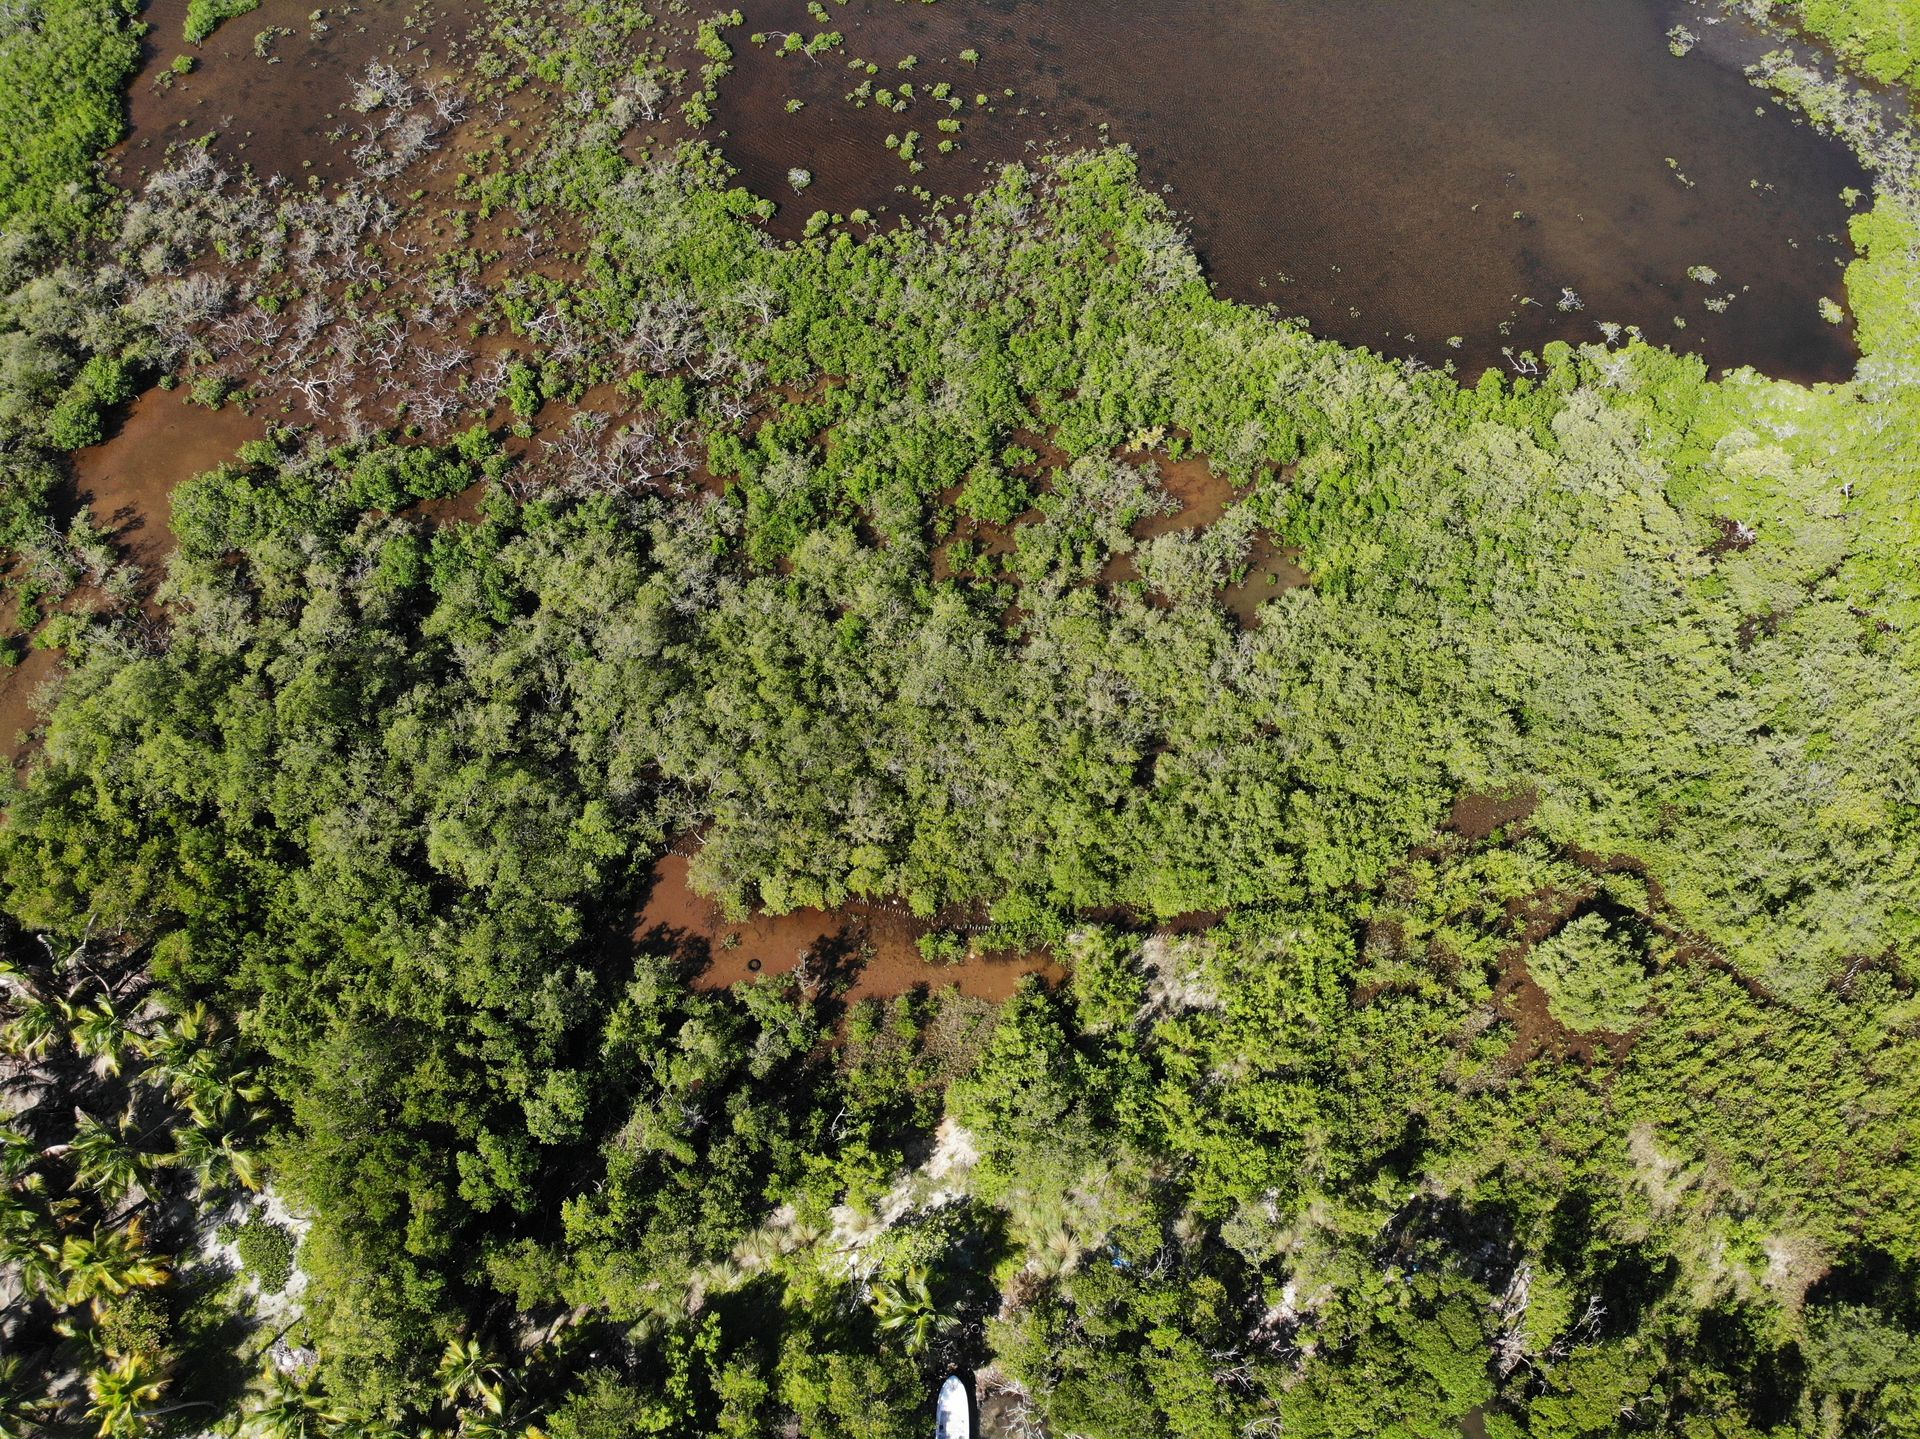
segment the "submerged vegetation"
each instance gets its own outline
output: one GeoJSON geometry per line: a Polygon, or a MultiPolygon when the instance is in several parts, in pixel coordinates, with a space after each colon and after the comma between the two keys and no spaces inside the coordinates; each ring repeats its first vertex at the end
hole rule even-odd
{"type": "MultiPolygon", "coordinates": [[[[1920,756],[1913,456],[1920,451],[1920,210],[1896,121],[1872,129],[1834,77],[1774,64],[1781,88],[1878,159],[1846,289],[1863,357],[1850,384],[1802,388],[1601,332],[1466,382],[1335,344],[1212,293],[1171,212],[1118,147],[1034,159],[912,224],[821,214],[790,244],[700,137],[745,20],[620,3],[502,8],[433,72],[376,56],[343,90],[337,178],[287,185],[185,144],[123,201],[88,200],[101,121],[81,162],[5,151],[0,216],[0,457],[16,629],[64,655],[1,827],[0,1433],[910,1436],[927,1428],[932,1377],[975,1369],[1012,1433],[1131,1436],[1920,1434],[1920,756]],[[930,958],[1044,951],[1065,969],[990,1006],[941,983],[883,1003],[848,997],[857,944],[718,990],[683,937],[634,928],[671,844],[730,913],[884,902],[918,916],[930,958]],[[153,384],[252,411],[265,433],[173,492],[165,574],[137,574],[86,510],[56,525],[71,460],[153,384]]],[[[823,4],[814,37],[763,32],[794,64],[845,63],[823,4]]],[[[1888,32],[1807,6],[1806,22],[1879,53],[1888,32]]],[[[849,104],[932,101],[940,82],[893,76],[849,104]]],[[[128,17],[93,9],[94,54],[109,55],[128,17]]],[[[119,81],[59,101],[90,115],[119,81]]]]}

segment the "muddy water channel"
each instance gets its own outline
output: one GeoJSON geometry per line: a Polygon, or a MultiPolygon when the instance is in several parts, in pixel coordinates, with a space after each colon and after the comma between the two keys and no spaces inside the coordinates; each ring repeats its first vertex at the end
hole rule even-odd
{"type": "Polygon", "coordinates": [[[955,986],[966,996],[998,1003],[1008,998],[1023,975],[1033,974],[1052,984],[1065,973],[1048,955],[976,953],[954,964],[932,964],[921,957],[917,941],[931,927],[895,903],[852,903],[833,911],[805,908],[782,915],[756,914],[739,922],[727,919],[714,901],[696,892],[689,883],[687,857],[671,852],[655,866],[653,890],[635,924],[633,939],[653,952],[678,954],[703,988],[719,988],[767,976],[799,972],[803,980],[849,1000],[888,999],[916,990],[955,986]]]}
{"type": "MultiPolygon", "coordinates": [[[[775,224],[796,231],[812,209],[913,208],[910,188],[958,194],[992,163],[1107,136],[1138,151],[1145,179],[1183,212],[1220,292],[1306,318],[1320,334],[1469,372],[1553,338],[1595,339],[1597,321],[1639,326],[1654,342],[1801,381],[1845,378],[1855,358],[1847,328],[1821,319],[1820,298],[1842,299],[1847,187],[1868,188],[1857,162],[1749,84],[1742,72],[1771,42],[1680,0],[937,0],[853,0],[830,13],[845,45],[814,60],[740,42],[719,112],[727,152],[757,191],[785,202],[775,224]],[[918,95],[905,112],[848,103],[854,56],[880,65],[874,86],[950,84],[965,100],[958,151],[936,154],[938,108],[918,95]],[[922,134],[915,174],[884,141],[911,128],[922,134]],[[1700,38],[1684,59],[1670,53],[1668,31],[1684,24],[1700,38]],[[791,166],[810,170],[814,182],[797,197],[786,179],[791,166]]],[[[819,31],[800,0],[745,0],[746,32],[819,31]]]]}

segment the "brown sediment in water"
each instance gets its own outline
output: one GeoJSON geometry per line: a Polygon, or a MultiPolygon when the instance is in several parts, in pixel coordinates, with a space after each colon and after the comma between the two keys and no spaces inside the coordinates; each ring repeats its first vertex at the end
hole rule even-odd
{"type": "MultiPolygon", "coordinates": [[[[1812,290],[1837,288],[1838,188],[1861,178],[1842,150],[1777,115],[1752,116],[1756,95],[1723,59],[1682,64],[1664,52],[1668,0],[1619,0],[1553,16],[1514,0],[1458,0],[1436,16],[1375,0],[1302,0],[1258,9],[1219,0],[1066,6],[1047,0],[950,0],[937,8],[855,0],[834,16],[847,44],[817,63],[749,43],[754,30],[810,29],[800,0],[755,0],[737,32],[712,131],[755,189],[783,201],[774,230],[796,229],[814,207],[851,212],[857,202],[923,208],[902,186],[961,192],[1002,161],[1109,136],[1136,144],[1148,183],[1177,183],[1202,252],[1224,290],[1246,300],[1276,299],[1268,271],[1285,261],[1300,299],[1280,301],[1334,337],[1397,349],[1338,308],[1405,310],[1421,356],[1493,359],[1498,345],[1593,337],[1592,318],[1646,319],[1607,303],[1608,285],[1576,277],[1588,310],[1569,317],[1542,306],[1540,280],[1598,265],[1660,311],[1686,310],[1689,329],[1649,334],[1730,361],[1754,357],[1774,373],[1835,378],[1851,365],[1845,334],[1817,320],[1812,290]],[[1475,334],[1465,351],[1438,350],[1436,311],[1491,301],[1507,334],[1475,334]],[[919,96],[904,114],[846,103],[855,54],[882,65],[874,85],[913,84],[919,96]],[[1740,291],[1725,316],[1699,310],[1709,290],[1684,279],[1685,264],[1710,262],[1740,291]],[[945,81],[961,97],[959,151],[942,157],[930,86],[945,81]],[[909,128],[921,131],[924,172],[914,175],[880,142],[909,128]],[[1500,206],[1462,196],[1533,190],[1518,222],[1494,224],[1500,206]],[[1511,120],[1543,86],[1555,96],[1517,136],[1511,120]],[[779,192],[793,163],[814,170],[805,199],[779,192]],[[1760,333],[1784,343],[1777,360],[1736,352],[1760,333]],[[1713,155],[1650,156],[1713,134],[1713,155]],[[1638,94],[1659,114],[1653,121],[1625,101],[1638,94]],[[969,45],[983,52],[977,67],[957,59],[969,45]],[[1570,39],[1595,58],[1569,61],[1570,39]]],[[[160,164],[168,143],[210,135],[222,160],[303,183],[351,174],[352,83],[374,57],[429,75],[459,68],[480,9],[468,0],[327,10],[322,29],[289,0],[271,0],[195,48],[178,42],[185,0],[155,0],[146,64],[132,91],[133,135],[114,157],[126,184],[160,164]],[[194,53],[198,69],[159,87],[170,57],[194,53]],[[264,59],[253,36],[284,28],[264,59]]],[[[426,258],[392,261],[389,301],[408,303],[436,248],[443,218],[462,209],[491,282],[522,271],[577,278],[579,234],[514,235],[510,210],[483,217],[450,192],[479,135],[544,102],[532,85],[382,187],[408,202],[395,238],[426,258]]],[[[1308,582],[1289,551],[1258,535],[1246,578],[1220,597],[1243,627],[1280,591],[1308,582]]],[[[1198,460],[1158,461],[1183,511],[1142,522],[1141,537],[1202,524],[1232,498],[1198,460]]],[[[264,414],[299,421],[313,418],[265,361],[252,367],[264,414]]],[[[335,406],[362,399],[370,416],[392,394],[394,378],[365,367],[335,406]]],[[[465,342],[475,361],[530,342],[486,333],[465,342]]],[[[974,527],[989,554],[1011,548],[1012,530],[974,527]]],[[[571,410],[555,403],[536,420],[542,436],[563,429],[571,410]]],[[[672,119],[650,128],[655,141],[680,127],[672,119]]],[[[1106,579],[1133,577],[1123,558],[1106,579]]]]}
{"type": "Polygon", "coordinates": [[[141,176],[164,167],[167,144],[192,142],[212,133],[212,150],[228,165],[247,164],[263,176],[279,173],[304,184],[310,175],[333,180],[352,173],[346,147],[328,139],[335,130],[355,131],[363,118],[349,108],[353,81],[373,58],[417,62],[444,54],[467,7],[458,2],[446,8],[454,21],[442,21],[435,6],[399,3],[329,6],[318,12],[294,0],[267,0],[256,10],[225,23],[198,46],[184,41],[186,0],[152,0],[141,17],[152,27],[143,45],[143,64],[129,92],[130,138],[109,156],[110,173],[121,184],[134,187],[141,176]],[[189,75],[164,78],[177,55],[191,56],[197,64],[189,75]],[[284,30],[264,57],[254,52],[255,37],[271,29],[284,30]],[[323,30],[309,18],[319,13],[323,30]]]}
{"type": "MultiPolygon", "coordinates": [[[[1141,543],[1175,532],[1203,530],[1217,522],[1233,504],[1248,497],[1253,487],[1239,487],[1214,471],[1205,456],[1189,455],[1176,459],[1134,451],[1123,456],[1128,462],[1156,467],[1162,488],[1179,508],[1140,519],[1129,531],[1141,543]]],[[[1222,586],[1216,597],[1243,630],[1259,625],[1259,607],[1288,590],[1309,586],[1312,578],[1298,563],[1299,550],[1281,544],[1268,532],[1257,528],[1251,537],[1241,578],[1222,586]]],[[[1132,553],[1118,553],[1112,556],[1099,575],[1101,584],[1120,585],[1141,580],[1132,553]]],[[[1158,597],[1149,593],[1150,602],[1161,603],[1158,597]]]]}
{"type": "Polygon", "coordinates": [[[508,351],[529,352],[534,341],[507,334],[484,296],[521,277],[578,281],[584,240],[569,214],[527,215],[462,196],[461,180],[502,160],[497,150],[546,100],[537,86],[481,106],[439,111],[434,88],[464,76],[482,6],[463,0],[307,11],[284,0],[271,0],[194,48],[177,41],[184,5],[162,0],[148,13],[153,30],[131,98],[132,130],[110,158],[110,173],[130,191],[180,159],[176,147],[202,141],[226,173],[263,185],[269,197],[378,195],[393,208],[393,222],[367,237],[352,265],[335,255],[288,272],[255,273],[249,264],[205,264],[240,285],[238,315],[249,315],[249,285],[287,305],[287,273],[297,279],[297,301],[331,313],[315,343],[290,356],[244,321],[208,327],[215,359],[186,378],[209,372],[246,386],[262,414],[337,438],[418,422],[428,438],[445,438],[458,405],[416,414],[426,399],[508,351]],[[425,150],[396,171],[370,171],[355,159],[356,144],[401,113],[432,120],[425,150]],[[362,114],[353,107],[358,82],[376,60],[400,70],[412,91],[412,103],[362,114]],[[302,390],[336,353],[347,372],[326,380],[323,401],[302,390]],[[391,327],[374,321],[373,310],[407,318],[397,353],[380,349],[391,327]],[[192,73],[175,77],[166,62],[184,52],[197,61],[192,73]],[[378,304],[354,293],[372,277],[378,281],[378,304]],[[255,52],[252,36],[274,33],[267,56],[255,52]],[[471,292],[451,301],[439,297],[449,288],[471,292]]]}
{"type": "Polygon", "coordinates": [[[1291,547],[1280,546],[1264,532],[1257,532],[1251,546],[1243,579],[1224,587],[1220,593],[1223,604],[1244,630],[1254,628],[1259,622],[1259,607],[1290,590],[1310,587],[1312,576],[1298,563],[1299,551],[1291,547]]]}
{"type": "Polygon", "coordinates": [[[1514,1027],[1514,1036],[1500,1064],[1507,1073],[1517,1073],[1536,1058],[1565,1056],[1589,1065],[1604,1052],[1618,1058],[1631,1046],[1627,1036],[1601,1032],[1579,1033],[1570,1030],[1551,1014],[1545,990],[1532,978],[1526,959],[1535,946],[1562,927],[1581,907],[1587,897],[1579,892],[1551,890],[1509,903],[1508,911],[1525,922],[1519,940],[1501,953],[1492,998],[1496,1012],[1514,1027]]]}
{"type": "Polygon", "coordinates": [[[725,918],[716,902],[694,891],[688,881],[689,859],[670,853],[656,864],[653,888],[634,928],[634,941],[644,948],[676,954],[696,971],[695,986],[718,990],[759,976],[791,973],[805,964],[808,979],[852,1003],[865,998],[888,999],[917,989],[936,990],[953,985],[965,996],[998,1003],[1010,997],[1022,976],[1036,975],[1052,985],[1064,977],[1064,970],[1047,955],[981,954],[953,963],[930,963],[921,956],[917,940],[933,927],[894,904],[853,903],[834,911],[806,908],[780,916],[756,915],[738,923],[725,918]]]}
{"type": "Polygon", "coordinates": [[[26,750],[21,737],[38,725],[40,718],[35,705],[36,697],[47,684],[56,679],[60,671],[60,655],[55,651],[30,647],[17,664],[0,671],[0,756],[11,766],[19,762],[26,750]]]}
{"type": "Polygon", "coordinates": [[[170,525],[172,494],[179,485],[234,458],[243,443],[265,436],[265,422],[231,404],[215,411],[190,404],[183,390],[166,391],[155,387],[138,396],[105,442],[74,453],[71,459],[76,503],[90,505],[93,523],[113,536],[125,554],[146,571],[149,585],[176,544],[170,525]]]}
{"type": "Polygon", "coordinates": [[[1454,800],[1446,824],[1455,832],[1470,840],[1485,840],[1506,825],[1526,820],[1538,808],[1539,796],[1531,791],[1521,791],[1513,794],[1502,795],[1475,792],[1461,795],[1454,800]]]}
{"type": "MultiPolygon", "coordinates": [[[[176,542],[170,526],[172,494],[181,483],[234,457],[240,445],[265,433],[262,421],[231,406],[216,412],[188,405],[183,392],[152,389],[141,394],[125,409],[106,441],[71,454],[72,487],[56,516],[64,522],[81,506],[87,506],[92,524],[109,535],[126,558],[143,570],[142,589],[150,607],[152,590],[176,542]]],[[[21,738],[39,724],[35,698],[61,672],[59,652],[29,646],[18,663],[0,672],[0,758],[15,765],[27,754],[21,738]]],[[[85,608],[101,597],[84,586],[49,607],[56,611],[85,608]]]]}
{"type": "Polygon", "coordinates": [[[1178,530],[1205,528],[1221,518],[1229,507],[1248,492],[1216,473],[1205,456],[1188,454],[1177,459],[1142,451],[1124,453],[1120,458],[1138,466],[1152,466],[1158,473],[1161,488],[1179,506],[1176,510],[1143,518],[1132,528],[1136,538],[1149,539],[1178,530]]]}
{"type": "MultiPolygon", "coordinates": [[[[1128,463],[1156,471],[1161,489],[1175,502],[1172,509],[1140,518],[1129,529],[1136,541],[1144,542],[1172,532],[1206,529],[1252,492],[1216,472],[1205,455],[1189,454],[1176,458],[1156,452],[1128,451],[1118,457],[1128,463]]],[[[1257,626],[1259,607],[1288,590],[1310,585],[1312,577],[1298,564],[1299,552],[1278,542],[1270,533],[1256,529],[1251,539],[1242,576],[1219,589],[1217,599],[1244,630],[1257,626]]],[[[947,542],[964,541],[981,554],[999,559],[1015,551],[1019,528],[1044,520],[1041,510],[1032,508],[1003,525],[957,516],[947,542]]],[[[1073,459],[1047,436],[1022,431],[1014,441],[1039,457],[1034,463],[1016,470],[1039,490],[1045,490],[1050,473],[1068,467],[1073,459]]],[[[1139,582],[1140,576],[1131,553],[1115,553],[1097,576],[1098,584],[1113,587],[1139,582]]],[[[945,542],[934,549],[933,572],[936,581],[955,577],[945,542]]],[[[942,505],[952,507],[963,487],[954,485],[940,495],[942,505]]],[[[1164,603],[1150,592],[1149,603],[1164,603]]]]}
{"type": "MultiPolygon", "coordinates": [[[[1637,1031],[1572,1031],[1550,1013],[1547,994],[1531,974],[1528,961],[1534,949],[1591,906],[1610,903],[1594,888],[1577,886],[1572,888],[1550,888],[1507,901],[1506,914],[1520,927],[1516,940],[1500,954],[1492,999],[1497,1013],[1514,1027],[1515,1034],[1500,1067],[1514,1074],[1536,1058],[1565,1057],[1590,1065],[1604,1057],[1612,1062],[1626,1058],[1636,1042],[1637,1031]]],[[[1721,957],[1707,941],[1677,925],[1660,888],[1637,859],[1627,855],[1602,856],[1575,848],[1563,851],[1565,857],[1584,868],[1597,880],[1609,874],[1632,874],[1648,887],[1649,908],[1637,917],[1671,947],[1670,965],[1723,969],[1749,986],[1749,991],[1764,1002],[1772,998],[1721,957]]],[[[1529,793],[1494,802],[1510,811],[1524,801],[1530,815],[1538,797],[1529,793]]]]}
{"type": "MultiPolygon", "coordinates": [[[[1769,42],[1727,18],[1694,56],[1672,57],[1665,32],[1699,15],[1680,0],[1609,0],[1580,6],[1477,0],[1411,7],[1397,0],[1085,0],[943,0],[937,7],[854,0],[833,16],[846,46],[817,62],[740,41],[717,108],[725,150],[753,190],[779,202],[775,233],[797,235],[813,210],[923,212],[911,189],[962,195],[1001,163],[1111,138],[1137,150],[1143,182],[1170,195],[1221,293],[1308,319],[1317,334],[1474,373],[1552,340],[1595,341],[1600,321],[1639,326],[1654,343],[1799,381],[1846,379],[1856,358],[1849,333],[1820,319],[1818,299],[1840,299],[1847,213],[1839,192],[1870,184],[1843,144],[1815,134],[1740,71],[1769,42]],[[843,98],[865,76],[846,67],[854,56],[880,65],[874,86],[912,83],[919,97],[901,113],[843,98]],[[943,81],[963,98],[958,152],[939,156],[935,120],[950,113],[924,92],[943,81]],[[916,174],[883,141],[911,129],[922,135],[916,174]],[[785,180],[790,166],[810,170],[813,183],[797,196],[785,180]],[[1702,264],[1722,277],[1712,286],[1687,277],[1702,264]],[[1575,291],[1581,308],[1560,309],[1563,288],[1575,291]]],[[[802,0],[747,0],[745,32],[816,31],[802,0]]]]}

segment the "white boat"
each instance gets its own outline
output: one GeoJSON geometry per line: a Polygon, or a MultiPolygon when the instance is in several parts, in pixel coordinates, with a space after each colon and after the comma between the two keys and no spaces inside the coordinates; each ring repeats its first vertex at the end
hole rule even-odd
{"type": "Polygon", "coordinates": [[[937,1399],[935,1439],[974,1439],[971,1398],[967,1385],[958,1375],[947,1377],[941,1388],[937,1399]]]}

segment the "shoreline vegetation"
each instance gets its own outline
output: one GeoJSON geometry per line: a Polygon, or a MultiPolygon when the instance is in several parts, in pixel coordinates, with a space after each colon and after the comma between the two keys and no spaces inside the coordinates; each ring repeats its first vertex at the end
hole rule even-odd
{"type": "MultiPolygon", "coordinates": [[[[861,102],[902,107],[897,162],[957,143],[977,53],[870,58],[826,2],[795,32],[641,0],[494,5],[459,25],[395,5],[263,28],[245,62],[339,89],[302,173],[277,176],[179,124],[120,194],[100,183],[140,51],[131,9],[41,0],[0,18],[0,340],[0,518],[8,665],[45,677],[0,839],[0,1434],[890,1438],[924,1433],[942,1374],[975,1372],[990,1433],[1132,1436],[1920,1435],[1920,567],[1920,201],[1911,127],[1831,70],[1779,52],[1755,74],[1868,163],[1845,288],[1862,358],[1850,382],[1803,387],[1614,335],[1522,353],[1466,385],[1213,295],[1176,216],[1119,145],[1032,158],[910,224],[823,213],[785,244],[715,150],[712,117],[740,44],[847,68],[861,102]],[[853,905],[911,924],[925,984],[876,1000],[858,988],[861,934],[822,939],[724,989],[700,980],[745,915],[853,905]],[[220,462],[120,505],[110,495],[121,427],[162,405],[224,425],[220,462]],[[719,921],[640,926],[670,848],[719,921]],[[948,965],[1016,951],[1052,966],[991,1000],[950,985],[948,965]]],[[[1817,0],[1790,15],[1874,81],[1912,80],[1920,54],[1898,4],[1817,0]]],[[[202,83],[160,40],[153,95],[202,83]]]]}

